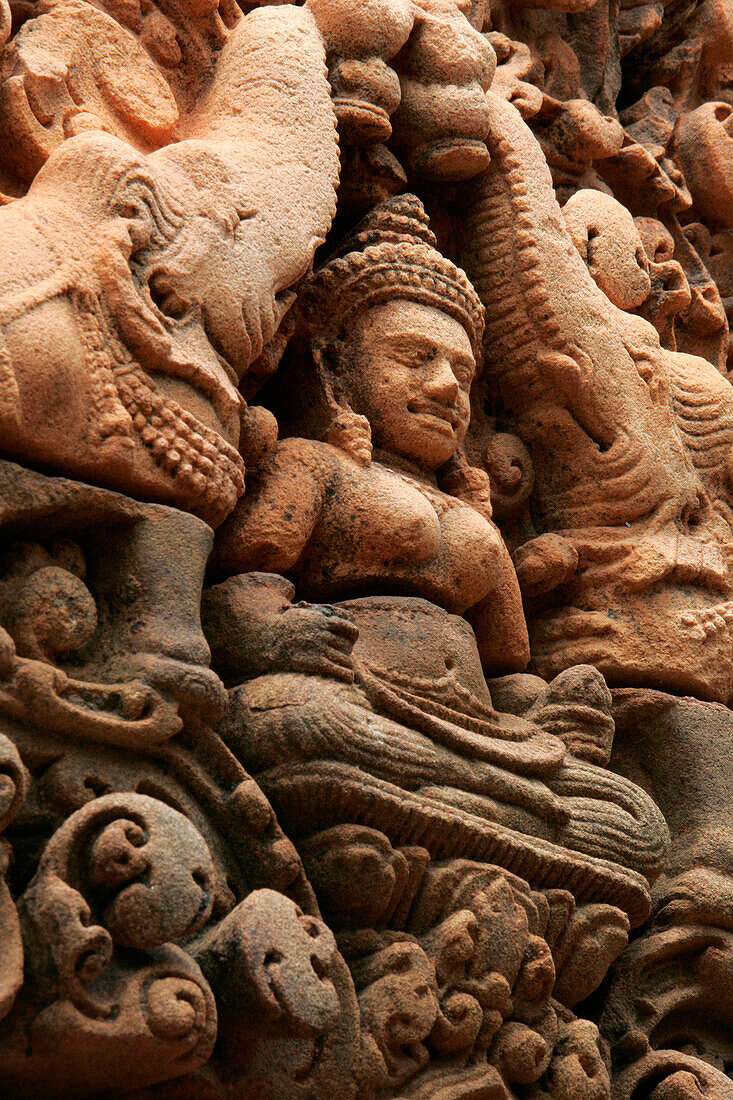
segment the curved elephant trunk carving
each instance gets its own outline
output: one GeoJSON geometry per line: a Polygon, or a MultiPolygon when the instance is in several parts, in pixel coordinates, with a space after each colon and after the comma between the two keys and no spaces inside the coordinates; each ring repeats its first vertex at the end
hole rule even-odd
{"type": "Polygon", "coordinates": [[[489,374],[498,384],[504,404],[517,415],[519,432],[531,446],[538,470],[536,501],[543,526],[553,530],[631,524],[661,510],[665,501],[678,501],[680,510],[697,499],[698,487],[678,433],[669,396],[669,373],[652,326],[617,309],[593,282],[567,231],[541,148],[514,106],[488,93],[492,123],[488,141],[493,164],[471,187],[457,221],[458,259],[477,288],[486,307],[485,354],[489,374]]]}
{"type": "MultiPolygon", "coordinates": [[[[457,259],[472,279],[486,307],[485,375],[514,419],[517,433],[530,448],[535,471],[532,516],[541,536],[528,547],[537,547],[524,591],[535,667],[548,678],[574,663],[595,663],[612,682],[662,682],[673,690],[705,690],[706,697],[727,698],[733,683],[733,669],[726,642],[691,639],[691,623],[730,596],[731,528],[721,517],[720,496],[693,448],[695,444],[679,411],[692,416],[698,406],[680,398],[681,357],[660,347],[657,332],[643,319],[618,309],[594,282],[565,225],[540,147],[513,105],[489,93],[491,166],[465,193],[456,220],[457,259]],[[561,569],[542,543],[548,532],[560,532],[578,561],[574,569],[561,569]],[[659,665],[649,672],[647,654],[659,653],[659,665]]],[[[696,360],[698,400],[712,391],[696,360]]]]}

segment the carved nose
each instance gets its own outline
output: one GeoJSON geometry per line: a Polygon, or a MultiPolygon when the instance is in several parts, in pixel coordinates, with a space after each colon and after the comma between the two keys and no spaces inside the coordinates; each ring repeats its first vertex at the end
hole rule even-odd
{"type": "Polygon", "coordinates": [[[460,385],[447,359],[440,359],[435,362],[435,371],[429,380],[426,388],[431,396],[445,400],[456,401],[460,390],[460,385]]]}

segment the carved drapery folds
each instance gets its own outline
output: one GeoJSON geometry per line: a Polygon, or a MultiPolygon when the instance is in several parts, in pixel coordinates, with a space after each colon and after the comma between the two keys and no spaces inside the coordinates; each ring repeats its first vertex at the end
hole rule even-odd
{"type": "Polygon", "coordinates": [[[732,1100],[733,808],[733,400],[729,323],[733,317],[733,18],[727,0],[682,4],[588,0],[34,0],[0,0],[0,1092],[8,1097],[341,1100],[732,1100]]]}

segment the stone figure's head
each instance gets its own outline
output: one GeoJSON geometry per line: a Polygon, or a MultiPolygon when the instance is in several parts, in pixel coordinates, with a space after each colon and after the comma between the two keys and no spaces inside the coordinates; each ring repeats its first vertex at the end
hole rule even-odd
{"type": "Polygon", "coordinates": [[[630,310],[640,307],[650,294],[651,284],[647,257],[641,237],[630,212],[612,197],[599,191],[584,189],[573,194],[563,208],[563,214],[572,239],[596,284],[619,309],[630,310]]]}
{"type": "Polygon", "coordinates": [[[313,358],[331,410],[331,425],[327,438],[368,463],[372,445],[429,471],[435,471],[455,456],[465,437],[470,415],[469,392],[479,359],[483,329],[483,306],[465,274],[439,253],[420,200],[408,195],[388,200],[363,220],[331,259],[312,278],[307,294],[313,358]]]}
{"type": "MultiPolygon", "coordinates": [[[[145,499],[171,504],[196,514],[215,526],[232,508],[243,489],[243,463],[237,450],[243,401],[236,386],[242,374],[274,332],[286,305],[273,292],[264,304],[252,272],[261,259],[257,244],[257,219],[239,198],[242,188],[210,154],[202,157],[198,178],[165,149],[146,157],[110,134],[89,131],[63,143],[39,172],[25,197],[0,210],[0,231],[9,244],[0,263],[0,421],[3,454],[145,499]]],[[[193,155],[186,141],[177,158],[193,155]]]]}

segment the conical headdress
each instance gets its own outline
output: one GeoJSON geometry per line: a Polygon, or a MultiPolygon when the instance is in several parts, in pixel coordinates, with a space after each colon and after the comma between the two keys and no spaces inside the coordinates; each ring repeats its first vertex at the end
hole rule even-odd
{"type": "Polygon", "coordinates": [[[353,314],[378,303],[397,298],[405,298],[434,307],[456,318],[465,328],[478,361],[480,356],[484,324],[484,308],[466,274],[437,250],[437,242],[422,204],[416,196],[408,194],[389,199],[370,212],[341,243],[338,249],[310,278],[306,292],[308,312],[314,328],[324,335],[337,337],[353,314]]]}

